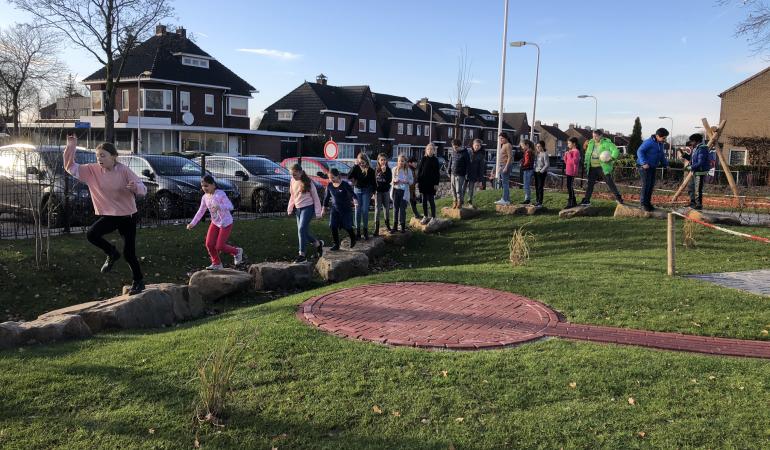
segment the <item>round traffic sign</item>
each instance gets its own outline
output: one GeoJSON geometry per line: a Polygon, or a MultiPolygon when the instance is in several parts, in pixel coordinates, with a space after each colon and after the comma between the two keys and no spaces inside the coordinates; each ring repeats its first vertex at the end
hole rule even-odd
{"type": "Polygon", "coordinates": [[[337,159],[339,153],[338,146],[333,140],[330,140],[325,143],[323,148],[324,156],[328,159],[337,159]]]}

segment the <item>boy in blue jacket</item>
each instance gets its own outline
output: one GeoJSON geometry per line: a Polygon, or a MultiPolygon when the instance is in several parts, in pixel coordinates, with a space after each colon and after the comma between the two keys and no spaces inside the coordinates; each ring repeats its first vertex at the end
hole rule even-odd
{"type": "Polygon", "coordinates": [[[656,169],[662,166],[668,168],[668,163],[664,149],[666,140],[669,135],[669,131],[664,128],[659,128],[654,135],[644,141],[637,151],[637,164],[640,175],[642,186],[640,197],[640,207],[646,211],[653,211],[654,207],[651,203],[656,177],[656,169]]]}
{"type": "Polygon", "coordinates": [[[340,245],[339,228],[345,229],[350,237],[350,247],[352,248],[356,243],[356,236],[353,230],[353,210],[351,206],[355,200],[355,196],[352,188],[350,184],[341,180],[339,171],[334,167],[330,172],[330,180],[322,203],[323,207],[322,214],[325,214],[326,209],[331,201],[331,209],[329,225],[333,236],[334,244],[330,250],[335,251],[340,250],[340,245]]]}
{"type": "Polygon", "coordinates": [[[692,146],[694,147],[690,157],[689,166],[692,176],[689,185],[690,203],[690,207],[697,210],[702,210],[703,188],[703,179],[710,169],[710,150],[707,145],[703,143],[703,136],[700,134],[694,134],[689,137],[692,146]]]}

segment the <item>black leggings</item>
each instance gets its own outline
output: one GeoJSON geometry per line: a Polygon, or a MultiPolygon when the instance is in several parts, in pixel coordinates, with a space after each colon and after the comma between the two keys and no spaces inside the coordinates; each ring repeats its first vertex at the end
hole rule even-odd
{"type": "Polygon", "coordinates": [[[430,194],[422,193],[422,204],[423,208],[424,216],[435,217],[436,215],[435,194],[430,194]],[[430,209],[431,215],[428,214],[428,206],[430,203],[430,209]]]}
{"type": "Polygon", "coordinates": [[[108,256],[114,254],[118,251],[112,244],[105,240],[103,236],[117,230],[124,241],[123,256],[131,269],[134,281],[141,281],[143,277],[139,263],[135,251],[136,229],[136,215],[132,216],[100,216],[89,228],[87,234],[87,238],[89,242],[98,247],[108,256]]]}
{"type": "MultiPolygon", "coordinates": [[[[330,227],[333,238],[334,243],[336,246],[340,246],[340,243],[339,228],[335,227],[330,227]]],[[[355,240],[355,235],[352,228],[348,228],[344,230],[348,233],[351,243],[355,240]]]]}

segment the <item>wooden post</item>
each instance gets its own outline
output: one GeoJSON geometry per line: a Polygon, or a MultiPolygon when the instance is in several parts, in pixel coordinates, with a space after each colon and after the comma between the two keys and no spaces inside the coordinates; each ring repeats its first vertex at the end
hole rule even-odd
{"type": "Polygon", "coordinates": [[[668,213],[667,218],[667,272],[668,276],[674,276],[675,272],[675,230],[674,226],[675,220],[673,213],[668,213]]]}
{"type": "MultiPolygon", "coordinates": [[[[705,136],[707,140],[707,146],[710,148],[714,148],[730,185],[736,200],[739,198],[736,185],[728,166],[718,145],[718,141],[726,123],[723,119],[715,130],[711,128],[706,118],[702,119],[704,127],[705,136]]],[[[689,172],[676,192],[671,199],[670,203],[672,204],[676,202],[681,193],[687,185],[693,173],[689,172]]]]}

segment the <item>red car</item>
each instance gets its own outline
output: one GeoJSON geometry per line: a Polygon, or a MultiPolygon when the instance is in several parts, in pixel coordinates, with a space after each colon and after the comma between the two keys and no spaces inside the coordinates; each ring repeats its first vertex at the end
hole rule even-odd
{"type": "MultiPolygon", "coordinates": [[[[325,188],[330,183],[330,173],[331,169],[336,168],[340,173],[343,180],[347,181],[347,175],[351,167],[340,161],[332,160],[316,157],[302,157],[301,167],[308,175],[311,179],[319,183],[325,188]]],[[[295,157],[291,157],[283,160],[280,165],[288,170],[299,160],[295,157]]]]}

